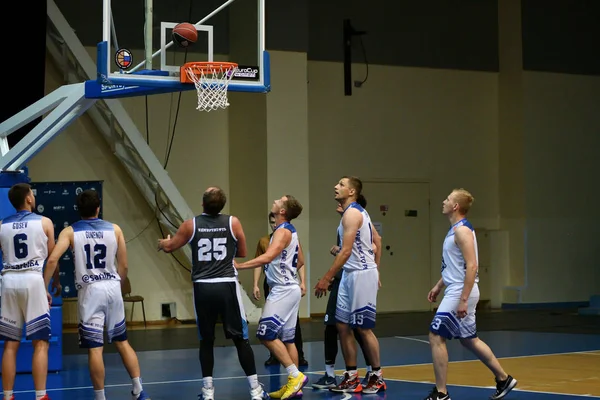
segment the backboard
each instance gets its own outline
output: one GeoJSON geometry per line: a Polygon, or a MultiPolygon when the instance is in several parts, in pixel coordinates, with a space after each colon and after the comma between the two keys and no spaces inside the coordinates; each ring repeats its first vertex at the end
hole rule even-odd
{"type": "Polygon", "coordinates": [[[180,82],[180,68],[185,62],[200,61],[226,61],[238,63],[238,67],[226,89],[231,92],[243,92],[266,93],[270,91],[270,65],[269,56],[265,49],[265,0],[182,0],[160,1],[153,5],[153,0],[145,0],[145,8],[140,3],[139,12],[144,18],[126,18],[122,15],[119,4],[111,4],[111,0],[103,0],[102,21],[102,40],[97,46],[97,80],[86,81],[86,98],[114,98],[194,90],[194,84],[180,82]],[[189,22],[195,25],[198,32],[198,41],[186,48],[179,47],[172,39],[172,28],[180,22],[189,22]]]}

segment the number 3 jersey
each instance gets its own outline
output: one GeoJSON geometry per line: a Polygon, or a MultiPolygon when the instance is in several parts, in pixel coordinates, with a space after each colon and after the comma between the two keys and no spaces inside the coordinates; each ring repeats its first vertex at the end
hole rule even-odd
{"type": "Polygon", "coordinates": [[[117,269],[116,256],[118,245],[114,227],[112,223],[99,219],[86,219],[75,222],[72,226],[74,232],[73,247],[73,253],[75,269],[75,282],[78,288],[96,282],[106,280],[121,280],[117,269]]]}
{"type": "Polygon", "coordinates": [[[9,272],[32,271],[42,273],[45,261],[48,255],[47,243],[48,239],[43,229],[42,222],[42,216],[28,211],[21,211],[4,219],[0,227],[0,246],[2,247],[3,261],[3,265],[2,274],[9,272]]]}
{"type": "Polygon", "coordinates": [[[237,253],[237,239],[234,235],[232,228],[232,217],[225,214],[219,214],[214,216],[203,213],[193,219],[194,229],[194,233],[189,241],[192,251],[192,282],[205,281],[220,282],[235,281],[237,276],[237,271],[234,265],[233,260],[237,253]]]}

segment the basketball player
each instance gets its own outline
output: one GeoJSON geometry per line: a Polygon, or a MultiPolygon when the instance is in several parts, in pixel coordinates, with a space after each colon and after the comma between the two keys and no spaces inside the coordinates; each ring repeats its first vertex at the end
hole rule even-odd
{"type": "Polygon", "coordinates": [[[465,189],[454,189],[443,202],[442,212],[449,220],[451,226],[443,242],[441,278],[428,294],[428,301],[435,302],[443,287],[446,286],[444,297],[430,325],[429,341],[431,346],[436,385],[425,400],[450,400],[446,385],[447,381],[448,355],[446,344],[447,339],[458,338],[463,346],[475,354],[495,375],[497,391],[490,398],[494,400],[503,398],[516,386],[517,381],[505,372],[490,348],[477,337],[475,313],[479,299],[478,276],[478,253],[476,235],[473,227],[466,217],[474,200],[473,196],[465,189]]]}
{"type": "MultiPolygon", "coordinates": [[[[51,219],[33,213],[35,206],[35,198],[29,184],[21,183],[13,185],[9,190],[7,197],[17,213],[5,218],[0,225],[0,242],[3,258],[1,301],[0,339],[5,340],[2,361],[2,378],[4,399],[14,400],[13,390],[16,373],[16,360],[24,324],[27,340],[32,340],[33,349],[32,370],[36,400],[49,400],[46,390],[49,342],[51,335],[51,327],[49,309],[52,299],[44,285],[43,268],[49,253],[54,247],[54,228],[51,219]]],[[[53,282],[59,282],[56,274],[53,282]]]]}
{"type": "Polygon", "coordinates": [[[173,238],[162,239],[158,240],[158,249],[170,253],[187,244],[191,245],[193,257],[192,264],[193,295],[200,341],[199,356],[203,377],[202,400],[214,400],[215,390],[213,382],[215,327],[219,316],[222,322],[225,335],[228,339],[232,339],[237,349],[239,361],[247,377],[250,387],[251,400],[260,400],[267,396],[257,378],[254,354],[249,341],[247,321],[244,309],[236,270],[234,266],[234,257],[246,257],[246,239],[241,223],[237,217],[220,213],[226,204],[226,196],[223,190],[217,187],[208,187],[203,195],[203,214],[183,222],[173,238]]]}
{"type": "Polygon", "coordinates": [[[44,276],[46,285],[60,258],[71,247],[75,268],[75,282],[78,292],[79,342],[80,348],[87,348],[90,377],[95,391],[95,400],[105,400],[105,370],[103,358],[104,335],[102,330],[107,329],[109,343],[114,343],[132,382],[132,400],[150,400],[143,390],[139,363],[136,353],[129,343],[127,337],[124,305],[121,292],[121,281],[126,278],[128,265],[125,241],[121,228],[117,225],[98,218],[100,207],[100,198],[96,190],[85,190],[78,195],[76,201],[77,209],[81,219],[70,226],[63,229],[59,235],[57,243],[48,260],[44,276]]]}
{"type": "Polygon", "coordinates": [[[343,215],[338,229],[341,233],[342,241],[341,249],[335,258],[332,266],[315,287],[315,293],[317,297],[323,296],[341,268],[344,270],[340,284],[336,306],[336,320],[346,366],[346,370],[340,384],[330,389],[335,392],[372,394],[386,389],[386,384],[383,379],[380,363],[379,343],[371,328],[375,327],[377,294],[379,287],[379,278],[373,242],[373,230],[369,214],[356,202],[362,191],[362,182],[357,177],[342,177],[335,187],[335,198],[343,207],[343,215]],[[357,373],[357,353],[356,344],[351,329],[357,329],[362,336],[372,368],[367,386],[363,387],[357,373]]]}
{"type": "MultiPolygon", "coordinates": [[[[332,283],[329,288],[330,292],[324,320],[325,328],[324,337],[325,373],[312,387],[316,389],[328,389],[337,386],[337,380],[335,376],[335,362],[338,351],[338,334],[335,316],[337,299],[340,281],[342,280],[343,269],[340,269],[336,274],[332,283]]],[[[354,337],[361,348],[366,364],[367,374],[361,383],[366,387],[372,368],[362,338],[357,329],[353,329],[354,337]]],[[[339,253],[342,244],[341,239],[341,234],[338,228],[336,245],[331,248],[330,252],[334,257],[339,253]]],[[[357,202],[361,207],[366,208],[366,199],[362,194],[357,198],[357,202]]],[[[373,228],[374,238],[374,242],[379,244],[376,248],[381,249],[380,238],[376,230],[373,228]]],[[[339,202],[335,211],[342,216],[344,210],[339,202]]],[[[379,266],[379,263],[376,256],[376,261],[379,266]]]]}
{"type": "MultiPolygon", "coordinates": [[[[266,252],[267,249],[275,227],[275,216],[270,211],[269,216],[269,223],[272,233],[264,236],[260,239],[256,250],[255,257],[258,257],[266,252]]],[[[301,328],[298,314],[296,326],[295,338],[295,342],[299,358],[299,367],[308,367],[308,362],[304,356],[301,328]]],[[[266,270],[267,264],[262,268],[255,268],[253,274],[253,296],[256,300],[260,300],[260,289],[258,284],[262,271],[266,270]]],[[[303,297],[306,293],[305,276],[305,268],[298,268],[298,274],[300,278],[300,286],[303,297]]],[[[279,365],[279,361],[270,353],[268,358],[265,362],[265,366],[279,365]]],[[[268,284],[266,274],[263,283],[263,287],[265,298],[268,296],[270,290],[268,284]]]]}
{"type": "Polygon", "coordinates": [[[297,232],[291,221],[299,216],[303,210],[301,205],[292,195],[286,195],[274,201],[271,211],[275,216],[276,226],[268,248],[264,254],[246,262],[236,265],[237,270],[255,268],[268,264],[265,272],[270,291],[265,303],[258,327],[257,336],[286,369],[289,374],[287,384],[277,391],[268,394],[271,398],[282,399],[294,398],[308,382],[308,377],[298,370],[299,357],[295,344],[295,333],[299,306],[302,294],[297,275],[297,269],[304,267],[304,259],[297,232]]]}

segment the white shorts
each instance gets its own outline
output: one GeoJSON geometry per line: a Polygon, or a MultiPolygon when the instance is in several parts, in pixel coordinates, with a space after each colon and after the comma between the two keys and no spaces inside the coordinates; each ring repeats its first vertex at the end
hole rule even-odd
{"type": "Polygon", "coordinates": [[[125,341],[127,338],[124,305],[121,290],[121,281],[98,281],[91,284],[83,285],[78,291],[79,340],[79,346],[82,348],[91,348],[104,346],[104,327],[106,326],[109,343],[113,341],[125,341]]]}
{"type": "Polygon", "coordinates": [[[468,339],[477,337],[476,324],[476,308],[480,295],[478,286],[476,283],[471,292],[467,305],[467,314],[463,319],[458,319],[456,311],[460,303],[460,292],[451,294],[446,294],[442,300],[437,310],[430,327],[431,332],[450,340],[456,338],[463,338],[468,339]]]}
{"type": "Polygon", "coordinates": [[[0,324],[0,338],[4,340],[21,341],[23,326],[25,324],[26,340],[49,340],[51,336],[51,329],[49,307],[43,276],[38,272],[8,272],[3,275],[2,281],[0,313],[1,317],[0,324]]]}
{"type": "Polygon", "coordinates": [[[376,317],[376,303],[378,291],[379,271],[375,268],[370,269],[349,271],[344,270],[340,284],[337,298],[336,309],[336,320],[341,323],[348,324],[352,328],[372,329],[375,325],[376,317]]]}
{"type": "Polygon", "coordinates": [[[278,338],[285,343],[294,343],[295,339],[295,333],[301,296],[301,291],[298,285],[277,285],[271,288],[265,303],[261,317],[258,324],[257,334],[257,338],[263,340],[274,340],[278,338]]]}

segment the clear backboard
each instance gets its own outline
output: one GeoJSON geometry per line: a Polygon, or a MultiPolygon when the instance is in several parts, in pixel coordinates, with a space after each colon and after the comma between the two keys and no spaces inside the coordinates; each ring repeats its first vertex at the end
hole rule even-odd
{"type": "MultiPolygon", "coordinates": [[[[143,24],[134,24],[134,17],[124,23],[122,17],[114,18],[111,0],[103,0],[103,25],[102,40],[97,46],[97,79],[86,82],[86,98],[114,98],[183,91],[197,89],[194,84],[181,79],[183,64],[190,62],[237,62],[237,68],[229,73],[227,91],[265,93],[270,92],[270,65],[269,56],[265,49],[265,0],[206,0],[202,1],[186,0],[179,3],[145,1],[145,8],[140,5],[139,12],[144,15],[143,24]],[[191,22],[198,32],[198,41],[186,48],[181,47],[171,39],[173,27],[182,22],[191,22]],[[138,43],[143,35],[143,46],[132,47],[128,42],[138,43]],[[129,40],[134,30],[138,40],[129,40]]],[[[209,85],[222,85],[222,80],[208,80],[209,85]]]]}

